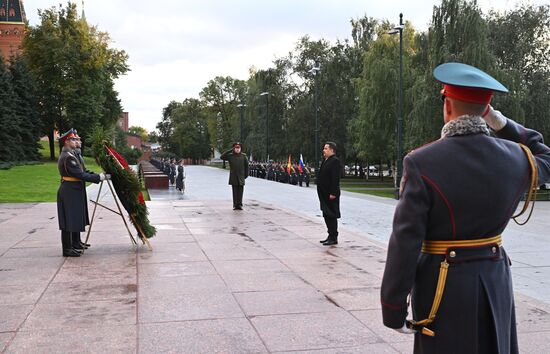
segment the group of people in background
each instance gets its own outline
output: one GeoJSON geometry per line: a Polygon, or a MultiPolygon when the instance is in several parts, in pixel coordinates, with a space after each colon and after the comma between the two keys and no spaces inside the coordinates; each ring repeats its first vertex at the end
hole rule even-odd
{"type": "Polygon", "coordinates": [[[249,169],[249,176],[289,184],[303,186],[304,183],[309,188],[312,170],[307,165],[302,168],[297,164],[292,165],[288,169],[288,164],[280,162],[260,163],[262,162],[251,162],[249,169]]]}
{"type": "Polygon", "coordinates": [[[175,187],[179,192],[184,193],[185,189],[185,179],[186,177],[183,159],[176,161],[175,157],[171,159],[167,158],[162,158],[159,160],[151,159],[151,163],[166,175],[168,176],[169,180],[169,187],[175,187]]]}

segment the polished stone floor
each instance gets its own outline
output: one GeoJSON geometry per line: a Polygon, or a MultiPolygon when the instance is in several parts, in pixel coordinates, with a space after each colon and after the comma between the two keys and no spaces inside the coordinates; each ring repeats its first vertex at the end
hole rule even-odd
{"type": "MultiPolygon", "coordinates": [[[[264,186],[251,179],[245,192],[245,212],[231,210],[230,191],[225,179],[219,186],[212,175],[226,172],[205,168],[188,168],[187,192],[183,197],[173,193],[152,193],[153,201],[148,202],[151,221],[159,231],[151,241],[154,251],[150,251],[143,245],[133,246],[120,216],[99,208],[90,236],[91,248],[80,258],[62,258],[55,203],[0,204],[0,351],[8,353],[255,353],[288,352],[329,353],[412,353],[412,338],[382,327],[379,300],[379,289],[385,258],[385,243],[360,232],[342,226],[339,246],[326,248],[317,242],[326,233],[319,217],[292,208],[302,197],[297,187],[276,184],[264,186]],[[291,201],[283,205],[257,197],[269,189],[281,199],[284,192],[291,201]],[[201,192],[194,190],[202,183],[201,192]]],[[[522,353],[550,353],[550,305],[517,291],[516,298],[520,347],[522,353]]],[[[101,198],[109,206],[114,207],[113,199],[106,195],[101,198]]]]}

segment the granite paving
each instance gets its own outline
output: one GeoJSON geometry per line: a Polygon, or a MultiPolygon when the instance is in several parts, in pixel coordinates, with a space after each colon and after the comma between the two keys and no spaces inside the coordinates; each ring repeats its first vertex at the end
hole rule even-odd
{"type": "MultiPolygon", "coordinates": [[[[119,216],[99,208],[90,235],[91,248],[78,258],[62,258],[55,203],[0,204],[0,347],[1,353],[412,353],[413,336],[396,333],[382,325],[379,295],[386,250],[382,235],[370,237],[371,232],[382,232],[376,221],[361,232],[342,224],[339,246],[324,247],[317,241],[325,236],[325,227],[319,217],[293,208],[289,204],[273,203],[245,194],[245,211],[232,211],[228,185],[210,187],[218,190],[217,198],[194,190],[191,176],[184,196],[173,191],[152,192],[153,201],[148,202],[151,223],[158,229],[157,235],[151,241],[153,252],[140,242],[134,247],[119,216]]],[[[536,218],[530,231],[540,250],[516,241],[514,265],[519,342],[521,353],[550,353],[550,307],[542,295],[548,294],[548,257],[539,256],[546,246],[544,222],[536,218]]],[[[203,181],[209,181],[210,175],[226,172],[203,168],[188,168],[187,177],[201,173],[203,181]]],[[[289,198],[300,188],[283,186],[289,198]]],[[[114,206],[112,196],[102,195],[105,204],[114,206]]]]}

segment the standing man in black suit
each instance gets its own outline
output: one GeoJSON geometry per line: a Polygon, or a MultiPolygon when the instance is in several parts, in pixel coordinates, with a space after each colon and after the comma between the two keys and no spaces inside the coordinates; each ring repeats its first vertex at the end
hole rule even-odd
{"type": "Polygon", "coordinates": [[[322,211],[328,233],[328,237],[324,240],[320,241],[323,245],[328,246],[338,244],[338,230],[337,219],[341,217],[339,205],[340,195],[340,178],[341,174],[340,161],[335,155],[336,151],[336,144],[333,142],[328,142],[324,144],[323,153],[324,160],[321,165],[318,175],[317,184],[317,191],[320,203],[320,207],[322,211]]]}

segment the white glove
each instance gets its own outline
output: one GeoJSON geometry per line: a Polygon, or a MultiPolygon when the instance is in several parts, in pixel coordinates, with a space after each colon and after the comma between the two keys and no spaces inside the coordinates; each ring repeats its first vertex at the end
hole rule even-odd
{"type": "Polygon", "coordinates": [[[485,121],[489,127],[495,131],[498,131],[502,129],[507,123],[507,119],[500,111],[494,110],[492,106],[489,105],[489,108],[487,113],[482,117],[485,121]]]}
{"type": "Polygon", "coordinates": [[[104,173],[100,173],[99,175],[100,177],[100,181],[104,181],[106,178],[105,174],[104,173]]]}
{"type": "Polygon", "coordinates": [[[396,331],[403,334],[412,334],[416,333],[416,331],[407,327],[405,323],[402,328],[394,329],[396,331]]]}

